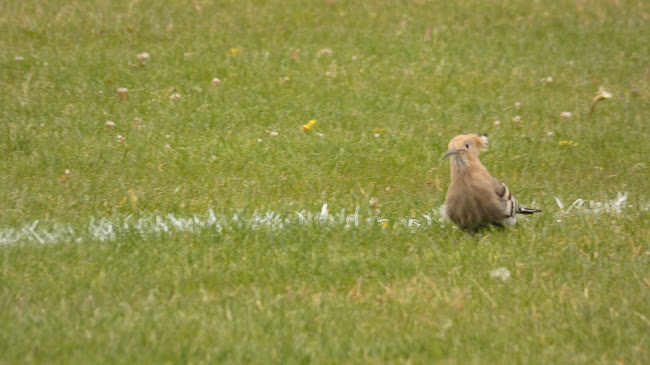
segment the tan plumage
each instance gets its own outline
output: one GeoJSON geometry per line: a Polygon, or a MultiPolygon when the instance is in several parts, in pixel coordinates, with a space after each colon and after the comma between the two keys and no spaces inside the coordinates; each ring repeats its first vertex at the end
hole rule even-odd
{"type": "Polygon", "coordinates": [[[511,226],[516,223],[516,213],[525,214],[530,214],[541,211],[537,209],[531,209],[520,206],[517,200],[503,183],[491,176],[478,157],[480,151],[485,148],[488,142],[487,135],[471,134],[464,134],[454,137],[449,143],[448,150],[443,159],[450,157],[451,181],[446,197],[445,212],[451,221],[458,225],[461,229],[474,232],[490,225],[502,226],[506,225],[511,226]]]}

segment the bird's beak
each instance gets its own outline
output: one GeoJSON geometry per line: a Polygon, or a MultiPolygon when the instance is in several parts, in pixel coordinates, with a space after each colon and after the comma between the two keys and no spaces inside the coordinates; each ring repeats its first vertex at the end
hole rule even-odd
{"type": "Polygon", "coordinates": [[[459,150],[455,149],[451,149],[447,151],[443,157],[443,160],[445,160],[448,156],[453,155],[459,154],[460,152],[459,150]]]}

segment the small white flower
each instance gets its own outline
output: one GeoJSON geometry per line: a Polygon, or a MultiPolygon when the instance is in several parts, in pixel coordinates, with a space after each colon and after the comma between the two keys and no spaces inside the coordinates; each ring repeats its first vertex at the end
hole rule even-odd
{"type": "Polygon", "coordinates": [[[211,157],[212,161],[215,161],[219,158],[217,156],[213,155],[211,157]]]}
{"type": "Polygon", "coordinates": [[[551,83],[553,82],[553,78],[551,77],[548,77],[540,79],[540,82],[547,83],[551,83]]]}
{"type": "Polygon", "coordinates": [[[24,57],[22,56],[15,56],[15,61],[23,61],[24,59],[24,57]]]}
{"type": "Polygon", "coordinates": [[[324,138],[324,134],[322,133],[316,132],[318,133],[314,133],[315,135],[322,138],[323,136],[324,138]]]}
{"type": "Polygon", "coordinates": [[[608,99],[614,97],[612,96],[614,95],[607,91],[601,86],[597,92],[595,96],[592,101],[591,110],[590,108],[589,116],[591,116],[594,112],[596,104],[600,101],[608,99]]]}
{"type": "Polygon", "coordinates": [[[283,79],[286,83],[287,82],[291,80],[290,77],[286,76],[288,77],[284,77],[283,79]]]}
{"type": "Polygon", "coordinates": [[[137,55],[137,58],[141,61],[145,61],[149,59],[150,57],[150,55],[149,54],[145,52],[146,53],[141,53],[137,55]]]}
{"type": "Polygon", "coordinates": [[[514,122],[520,122],[522,118],[520,116],[516,116],[512,119],[513,121],[514,122]]]}
{"type": "Polygon", "coordinates": [[[352,55],[352,60],[357,60],[358,57],[355,55],[353,57],[352,55]]]}
{"type": "Polygon", "coordinates": [[[269,131],[269,136],[271,137],[275,137],[279,135],[279,133],[274,131],[270,132],[269,131]]]}
{"type": "Polygon", "coordinates": [[[514,106],[516,110],[517,109],[520,109],[521,105],[521,103],[519,102],[515,102],[514,106]]]}
{"type": "Polygon", "coordinates": [[[601,86],[595,96],[594,101],[595,102],[606,99],[612,98],[613,95],[609,92],[607,91],[601,86]]]}
{"type": "Polygon", "coordinates": [[[71,175],[71,170],[67,169],[64,171],[65,175],[69,175],[67,176],[71,175]]]}
{"type": "Polygon", "coordinates": [[[380,133],[376,133],[372,135],[376,138],[378,138],[382,135],[380,133]]]}
{"type": "Polygon", "coordinates": [[[165,150],[167,150],[171,149],[171,146],[169,144],[165,144],[164,147],[165,150]]]}
{"type": "Polygon", "coordinates": [[[335,73],[330,71],[326,71],[325,73],[325,77],[326,76],[329,78],[331,78],[335,76],[335,73]]]}
{"type": "Polygon", "coordinates": [[[181,98],[181,95],[177,93],[170,95],[169,99],[172,101],[177,100],[181,98]]]}
{"type": "Polygon", "coordinates": [[[572,113],[567,111],[565,111],[560,114],[560,116],[561,118],[566,119],[570,119],[572,117],[572,113]]]}
{"type": "Polygon", "coordinates": [[[550,131],[546,133],[549,135],[547,136],[553,136],[554,134],[554,132],[550,131]]]}
{"type": "Polygon", "coordinates": [[[511,275],[508,269],[504,267],[500,267],[493,270],[489,273],[491,278],[495,279],[499,279],[503,281],[507,281],[510,277],[511,275]]]}
{"type": "Polygon", "coordinates": [[[117,91],[118,94],[120,94],[123,101],[126,101],[126,95],[128,91],[128,89],[126,88],[118,88],[117,91]]]}
{"type": "Polygon", "coordinates": [[[258,138],[257,141],[259,143],[261,143],[263,140],[260,138],[258,138]]]}
{"type": "Polygon", "coordinates": [[[215,78],[212,79],[211,84],[212,86],[216,86],[220,85],[221,81],[220,79],[215,77],[215,78]]]}
{"type": "Polygon", "coordinates": [[[494,122],[494,125],[497,126],[501,124],[502,123],[498,120],[494,122]]]}
{"type": "Polygon", "coordinates": [[[117,141],[118,143],[122,143],[126,138],[121,135],[118,135],[117,137],[117,141]]]}
{"type": "Polygon", "coordinates": [[[109,128],[113,128],[115,127],[115,123],[111,121],[107,121],[106,124],[107,127],[109,128]]]}
{"type": "Polygon", "coordinates": [[[332,50],[328,48],[324,48],[324,49],[319,50],[317,54],[319,57],[322,56],[326,55],[330,55],[334,52],[332,50]]]}

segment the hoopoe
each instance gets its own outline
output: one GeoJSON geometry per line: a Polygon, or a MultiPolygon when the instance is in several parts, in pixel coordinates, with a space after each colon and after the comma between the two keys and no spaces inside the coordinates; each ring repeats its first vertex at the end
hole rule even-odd
{"type": "Polygon", "coordinates": [[[516,223],[516,213],[525,214],[531,214],[542,210],[526,208],[520,205],[517,200],[503,183],[491,176],[487,169],[483,166],[478,157],[480,151],[485,149],[488,143],[487,134],[463,134],[455,137],[449,142],[448,150],[442,159],[450,158],[451,182],[446,197],[444,210],[450,220],[464,230],[475,232],[490,225],[501,226],[505,225],[511,226],[516,223]]]}

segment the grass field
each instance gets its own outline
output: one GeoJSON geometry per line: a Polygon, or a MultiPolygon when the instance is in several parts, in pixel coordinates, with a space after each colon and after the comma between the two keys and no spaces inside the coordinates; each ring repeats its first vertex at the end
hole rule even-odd
{"type": "Polygon", "coordinates": [[[279,363],[447,363],[646,364],[650,362],[650,87],[650,4],[646,1],[255,1],[8,1],[0,5],[0,363],[279,363]],[[449,164],[441,158],[454,134],[488,132],[492,145],[480,158],[493,175],[505,182],[524,205],[541,208],[544,213],[521,219],[516,227],[468,236],[439,216],[449,181],[449,164]],[[590,107],[600,87],[613,95],[590,107]]]}

